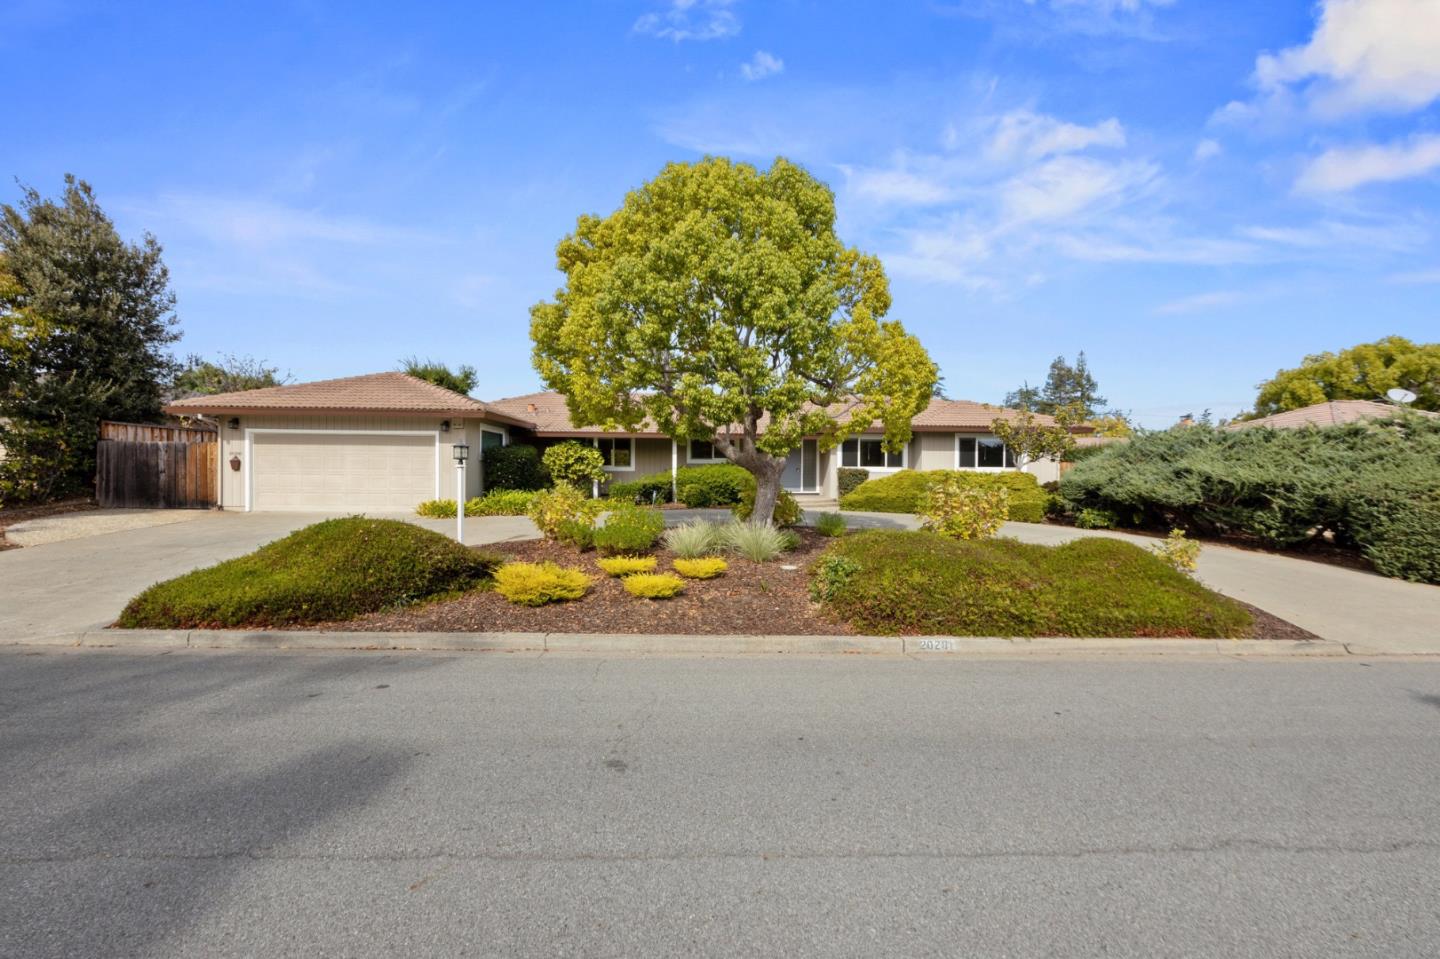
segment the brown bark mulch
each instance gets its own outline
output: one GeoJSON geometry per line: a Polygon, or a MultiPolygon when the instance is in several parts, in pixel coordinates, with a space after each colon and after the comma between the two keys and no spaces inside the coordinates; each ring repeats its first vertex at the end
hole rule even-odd
{"type": "MultiPolygon", "coordinates": [[[[546,632],[569,633],[753,635],[843,635],[855,632],[849,625],[834,618],[809,598],[807,568],[830,541],[811,530],[799,529],[802,545],[774,562],[761,564],[728,556],[729,570],[712,580],[688,580],[684,594],[668,600],[643,600],[626,593],[619,579],[610,577],[595,565],[596,552],[578,553],[574,547],[547,541],[523,541],[486,547],[510,560],[532,562],[552,561],[564,566],[580,566],[598,579],[584,599],[532,608],[512,604],[493,591],[473,591],[457,597],[366,615],[348,622],[319,624],[308,628],[323,630],[423,632],[546,632]]],[[[1288,640],[1317,638],[1311,632],[1245,603],[1256,621],[1250,638],[1288,640]]],[[[673,556],[666,550],[658,550],[657,572],[668,571],[673,556]]]]}

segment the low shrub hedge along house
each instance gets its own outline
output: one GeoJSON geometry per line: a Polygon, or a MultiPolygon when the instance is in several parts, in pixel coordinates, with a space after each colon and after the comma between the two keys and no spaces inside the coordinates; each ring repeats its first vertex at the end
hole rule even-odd
{"type": "Polygon", "coordinates": [[[1142,434],[1077,464],[1060,482],[1059,495],[1075,514],[1112,513],[1122,524],[1160,530],[1179,527],[1204,536],[1241,535],[1275,547],[1296,547],[1318,539],[1359,550],[1383,575],[1440,584],[1440,418],[1413,415],[1319,428],[1282,429],[1261,427],[1224,431],[1201,426],[1142,434]]]}
{"type": "Polygon", "coordinates": [[[866,481],[839,501],[843,510],[918,514],[925,493],[931,484],[941,477],[954,475],[965,485],[981,488],[1001,487],[1009,492],[1009,518],[1015,522],[1043,522],[1050,494],[1040,487],[1034,475],[1018,472],[983,473],[960,470],[902,471],[866,481]]]}
{"type": "Polygon", "coordinates": [[[461,546],[442,535],[402,521],[350,517],[323,521],[297,531],[250,554],[152,586],[127,604],[116,625],[129,628],[186,629],[288,626],[349,619],[368,612],[486,583],[500,563],[499,558],[461,546]]]}
{"type": "Polygon", "coordinates": [[[1025,544],[1009,539],[956,541],[933,533],[872,530],[838,539],[812,568],[812,576],[823,578],[814,591],[833,611],[862,633],[972,636],[1171,637],[1244,637],[1253,624],[1246,608],[1210,590],[1139,547],[1117,540],[1089,538],[1054,547],[1025,544]]]}

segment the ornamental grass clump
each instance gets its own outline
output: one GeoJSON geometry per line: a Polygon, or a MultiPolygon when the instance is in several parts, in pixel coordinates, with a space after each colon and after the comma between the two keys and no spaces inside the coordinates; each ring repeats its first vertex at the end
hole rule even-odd
{"type": "Polygon", "coordinates": [[[513,562],[500,567],[494,574],[496,591],[512,603],[538,607],[552,602],[575,600],[584,596],[593,583],[593,578],[578,569],[561,567],[551,562],[535,563],[513,562]]]}
{"type": "Polygon", "coordinates": [[[599,558],[596,563],[607,574],[612,577],[622,577],[636,574],[654,572],[658,561],[653,557],[619,556],[599,558]]]}
{"type": "Polygon", "coordinates": [[[786,548],[787,540],[782,531],[770,525],[735,522],[721,528],[722,541],[727,549],[753,562],[768,562],[777,558],[786,548]]]}
{"type": "Polygon", "coordinates": [[[980,488],[967,485],[954,474],[939,477],[928,487],[922,497],[919,511],[924,529],[939,533],[949,538],[962,540],[985,539],[995,535],[1009,516],[1009,492],[1001,487],[980,488]]]}
{"type": "Polygon", "coordinates": [[[666,547],[678,557],[688,559],[699,558],[713,553],[723,548],[723,544],[720,527],[712,523],[701,520],[670,528],[663,535],[663,540],[666,547]]]}
{"type": "Polygon", "coordinates": [[[692,579],[711,579],[723,574],[728,568],[728,564],[724,559],[717,557],[703,557],[690,559],[679,558],[672,562],[673,569],[682,576],[692,579]]]}
{"type": "Polygon", "coordinates": [[[845,519],[840,513],[821,513],[815,523],[815,532],[828,537],[835,537],[843,535],[847,529],[847,524],[845,519]]]}
{"type": "Polygon", "coordinates": [[[625,577],[622,581],[625,589],[632,595],[647,599],[668,599],[680,594],[685,588],[684,580],[672,574],[664,573],[641,573],[625,577]]]}

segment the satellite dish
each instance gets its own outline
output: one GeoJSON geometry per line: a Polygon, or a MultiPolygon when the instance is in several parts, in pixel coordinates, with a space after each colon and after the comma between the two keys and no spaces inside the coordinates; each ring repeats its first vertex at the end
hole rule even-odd
{"type": "Polygon", "coordinates": [[[1399,404],[1409,404],[1414,402],[1417,398],[1416,394],[1408,390],[1401,388],[1394,388],[1387,391],[1386,396],[1392,401],[1399,404]]]}

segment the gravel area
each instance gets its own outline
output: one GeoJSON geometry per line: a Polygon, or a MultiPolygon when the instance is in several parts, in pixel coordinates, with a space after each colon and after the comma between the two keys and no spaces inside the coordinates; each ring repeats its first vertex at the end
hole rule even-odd
{"type": "Polygon", "coordinates": [[[95,509],[22,520],[6,527],[4,531],[6,537],[13,546],[29,547],[122,531],[187,522],[205,517],[210,512],[206,510],[95,509]]]}

